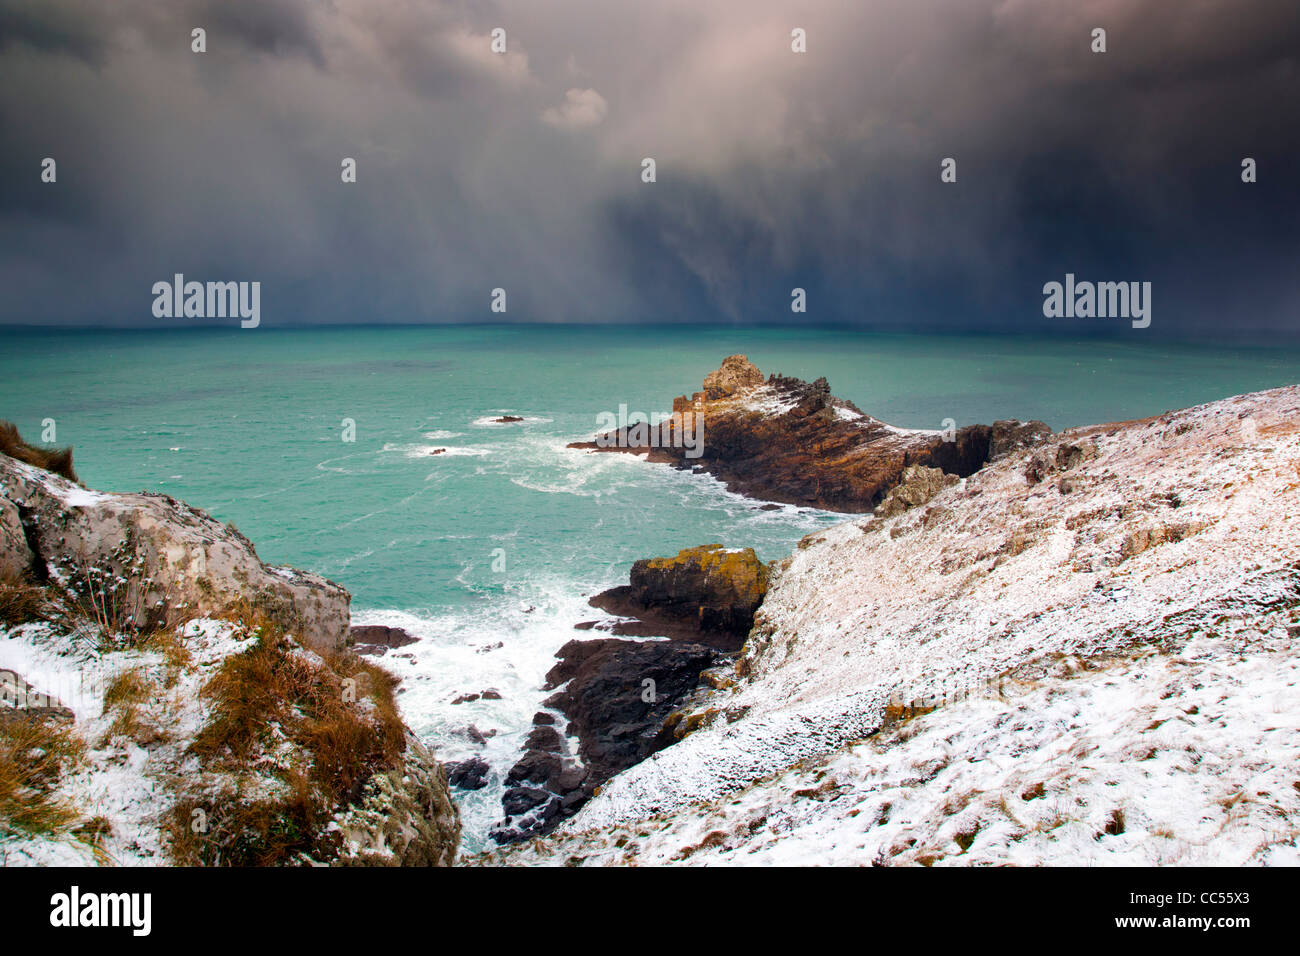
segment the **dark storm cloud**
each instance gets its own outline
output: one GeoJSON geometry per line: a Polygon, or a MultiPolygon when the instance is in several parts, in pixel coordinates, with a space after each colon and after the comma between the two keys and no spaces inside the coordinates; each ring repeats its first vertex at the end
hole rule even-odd
{"type": "Polygon", "coordinates": [[[514,321],[788,321],[791,286],[809,290],[809,321],[1043,330],[1041,286],[1071,271],[1092,279],[1153,281],[1156,333],[1295,331],[1297,186],[1300,24],[1292,2],[1215,0],[1190,6],[1177,0],[898,0],[869,4],[664,0],[651,4],[510,0],[493,5],[412,0],[185,0],[179,3],[0,0],[0,281],[6,289],[0,321],[151,324],[149,285],[178,271],[197,278],[261,279],[264,321],[487,321],[490,289],[506,287],[514,321]],[[358,158],[358,184],[339,183],[341,157],[358,158]],[[1259,160],[1260,182],[1240,183],[1241,157],[1259,160]],[[44,156],[59,161],[57,186],[38,182],[44,156]],[[939,160],[957,158],[958,183],[939,183],[939,160]],[[808,30],[808,54],[790,53],[790,29],[808,30]],[[207,29],[208,54],[190,53],[190,29],[207,29]],[[489,32],[507,29],[509,53],[491,53],[489,32]],[[1092,28],[1107,29],[1108,53],[1089,51],[1092,28]],[[657,159],[658,183],[639,181],[644,156],[657,159]]]}
{"type": "Polygon", "coordinates": [[[90,21],[70,5],[59,6],[36,0],[13,0],[0,5],[0,56],[13,47],[26,47],[40,53],[71,56],[93,64],[100,62],[104,51],[103,38],[90,21]]]}

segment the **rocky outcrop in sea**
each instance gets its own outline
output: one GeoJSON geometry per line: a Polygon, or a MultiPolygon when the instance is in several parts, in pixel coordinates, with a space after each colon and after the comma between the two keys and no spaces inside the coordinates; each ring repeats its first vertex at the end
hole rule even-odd
{"type": "Polygon", "coordinates": [[[1044,423],[1009,420],[938,430],[900,429],[873,418],[851,402],[833,396],[825,378],[810,382],[775,374],[765,377],[744,355],[732,355],[704,380],[702,391],[673,399],[673,417],[666,425],[667,438],[652,439],[634,426],[568,446],[594,451],[634,453],[681,469],[706,471],[724,482],[729,490],[753,498],[847,512],[870,512],[911,467],[920,466],[967,478],[988,463],[1045,441],[1052,432],[1044,423]],[[702,432],[702,445],[671,438],[683,426],[687,432],[702,432]]]}
{"type": "Polygon", "coordinates": [[[681,739],[695,727],[681,708],[703,687],[724,678],[711,670],[728,670],[749,631],[768,584],[767,569],[751,549],[727,549],[717,544],[682,550],[677,556],[639,560],[631,568],[630,583],[591,597],[589,604],[624,618],[610,622],[585,622],[594,628],[621,635],[668,638],[664,640],[574,639],[558,650],[559,661],[546,675],[545,690],[556,690],[536,717],[523,754],[509,772],[503,802],[505,818],[491,833],[498,843],[512,843],[546,833],[578,811],[611,777],[681,739]]]}

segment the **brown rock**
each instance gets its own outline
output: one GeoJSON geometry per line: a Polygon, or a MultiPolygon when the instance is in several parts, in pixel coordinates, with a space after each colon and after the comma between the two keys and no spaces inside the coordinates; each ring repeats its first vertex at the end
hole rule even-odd
{"type": "Polygon", "coordinates": [[[698,641],[722,649],[738,649],[753,624],[754,615],[768,587],[768,570],[751,548],[730,550],[717,543],[682,550],[676,556],[639,560],[632,566],[629,584],[594,595],[588,603],[614,614],[635,619],[634,623],[618,623],[609,630],[627,636],[666,636],[674,639],[698,641]]]}
{"type": "Polygon", "coordinates": [[[707,376],[703,382],[704,396],[709,400],[716,400],[729,397],[741,391],[745,391],[762,384],[764,380],[761,371],[749,361],[745,355],[737,354],[724,359],[720,368],[707,376]]]}
{"type": "Polygon", "coordinates": [[[999,422],[996,426],[969,425],[951,434],[895,429],[861,412],[851,403],[834,397],[825,378],[810,382],[774,374],[764,383],[758,370],[742,356],[731,356],[706,379],[706,392],[673,400],[674,413],[700,415],[702,442],[693,446],[689,457],[686,448],[637,439],[627,431],[602,436],[598,441],[572,443],[569,447],[608,452],[629,452],[682,469],[706,471],[725,483],[729,491],[755,498],[855,513],[872,511],[910,465],[925,465],[962,478],[982,468],[993,453],[1009,454],[1051,435],[1044,423],[999,422]]]}
{"type": "Polygon", "coordinates": [[[905,469],[901,481],[892,488],[883,502],[877,507],[875,514],[881,518],[892,517],[909,509],[928,502],[946,487],[956,484],[959,480],[955,475],[950,475],[937,468],[932,468],[921,465],[912,465],[905,469]]]}

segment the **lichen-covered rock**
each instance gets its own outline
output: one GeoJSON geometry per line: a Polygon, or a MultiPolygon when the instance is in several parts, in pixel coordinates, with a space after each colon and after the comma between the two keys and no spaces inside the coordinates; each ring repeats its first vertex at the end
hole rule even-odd
{"type": "Polygon", "coordinates": [[[705,398],[712,400],[721,399],[763,384],[764,379],[761,371],[742,354],[735,354],[724,359],[720,368],[707,376],[703,383],[705,398]]]}
{"type": "Polygon", "coordinates": [[[767,590],[768,581],[767,570],[752,548],[726,549],[720,543],[682,549],[676,556],[642,559],[635,562],[630,572],[630,585],[637,599],[647,606],[675,608],[694,614],[704,629],[747,631],[752,625],[753,615],[767,590]]]}
{"type": "Polygon", "coordinates": [[[0,454],[0,495],[4,500],[4,568],[30,562],[37,579],[52,579],[89,607],[108,627],[129,630],[151,629],[189,617],[225,615],[252,608],[280,623],[316,650],[335,650],[344,646],[348,638],[350,594],[342,587],[315,574],[263,564],[249,541],[232,526],[224,526],[204,512],[168,496],[149,493],[113,494],[90,491],[57,475],[0,454]],[[31,543],[37,553],[24,557],[9,516],[12,510],[21,518],[22,544],[31,543]]]}
{"type": "Polygon", "coordinates": [[[875,513],[879,518],[888,518],[930,501],[946,487],[956,484],[959,480],[956,476],[946,474],[941,469],[912,464],[905,470],[901,481],[892,488],[875,513]]]}
{"type": "Polygon", "coordinates": [[[684,549],[674,556],[638,560],[631,569],[628,585],[612,588],[589,599],[590,605],[631,620],[600,628],[625,636],[659,636],[708,644],[724,650],[738,649],[752,626],[754,615],[768,587],[768,570],[752,549],[727,549],[718,543],[684,549]]]}

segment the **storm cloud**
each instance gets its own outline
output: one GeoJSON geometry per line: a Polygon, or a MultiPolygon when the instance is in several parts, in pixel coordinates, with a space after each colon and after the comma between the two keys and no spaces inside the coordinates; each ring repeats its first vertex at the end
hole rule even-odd
{"type": "Polygon", "coordinates": [[[116,0],[0,0],[0,323],[152,325],[150,286],[179,272],[196,279],[261,281],[263,326],[316,322],[827,322],[875,327],[1097,331],[1098,320],[1045,320],[1041,287],[1072,272],[1091,280],[1152,282],[1155,334],[1297,336],[1299,21],[1292,0],[886,0],[870,4],[671,0],[646,3],[510,0],[488,4],[410,0],[116,0]],[[790,289],[807,289],[808,314],[791,316],[790,289]],[[488,311],[495,287],[508,290],[508,314],[488,311]],[[339,181],[343,157],[357,159],[357,183],[339,181]],[[1258,183],[1241,182],[1242,158],[1258,161],[1258,183]],[[940,182],[940,160],[956,159],[957,182],[940,182]],[[57,183],[40,182],[43,158],[57,160],[57,183]],[[193,28],[207,30],[207,53],[191,52],[193,28]],[[791,52],[792,29],[806,30],[807,53],[791,52]],[[656,159],[657,182],[641,182],[643,158],[656,159]],[[1107,52],[1093,53],[1091,31],[1106,29],[1107,52]],[[493,29],[506,30],[506,53],[491,51],[493,29]]]}

